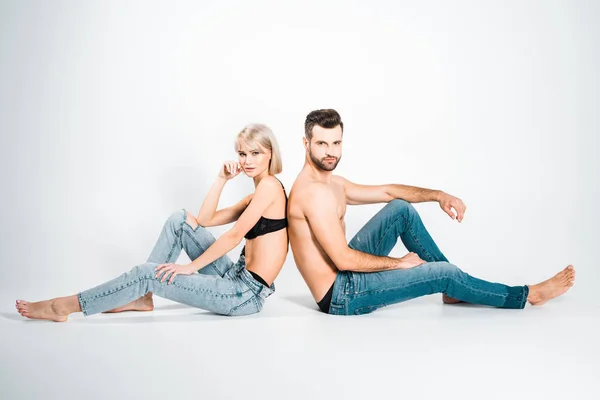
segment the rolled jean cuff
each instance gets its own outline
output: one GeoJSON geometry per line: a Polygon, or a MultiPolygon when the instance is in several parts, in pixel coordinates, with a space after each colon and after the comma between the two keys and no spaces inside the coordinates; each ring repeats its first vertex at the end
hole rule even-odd
{"type": "Polygon", "coordinates": [[[87,310],[85,306],[85,302],[82,297],[82,294],[80,293],[78,293],[77,296],[81,309],[85,317],[89,315],[87,310]]]}
{"type": "Polygon", "coordinates": [[[529,286],[515,286],[513,287],[508,287],[508,294],[502,307],[502,308],[517,309],[523,309],[527,303],[527,299],[529,292],[529,286]]]}

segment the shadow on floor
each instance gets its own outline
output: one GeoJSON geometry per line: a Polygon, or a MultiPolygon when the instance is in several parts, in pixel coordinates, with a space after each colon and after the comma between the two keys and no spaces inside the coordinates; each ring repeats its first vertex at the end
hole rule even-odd
{"type": "Polygon", "coordinates": [[[313,298],[309,295],[285,295],[278,297],[285,301],[293,303],[307,309],[314,311],[320,311],[316,303],[313,298]]]}

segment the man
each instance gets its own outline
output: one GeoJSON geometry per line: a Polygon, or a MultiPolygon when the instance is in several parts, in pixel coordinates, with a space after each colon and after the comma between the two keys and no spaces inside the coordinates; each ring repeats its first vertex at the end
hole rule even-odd
{"type": "Polygon", "coordinates": [[[540,305],[566,292],[574,283],[575,271],[571,264],[550,279],[536,285],[511,287],[474,278],[448,262],[425,228],[417,212],[410,203],[436,201],[451,218],[462,222],[466,207],[460,199],[441,191],[394,184],[373,186],[359,185],[332,174],[341,158],[342,152],[343,122],[336,110],[326,109],[313,111],[306,116],[304,145],[306,150],[306,161],[290,192],[288,207],[288,232],[295,261],[315,300],[323,312],[340,315],[365,314],[387,305],[434,293],[443,293],[443,302],[448,303],[466,302],[504,308],[524,308],[525,304],[540,305]],[[367,223],[348,244],[346,240],[344,218],[347,204],[385,203],[389,203],[367,223]],[[401,258],[387,257],[399,237],[410,253],[401,258]]]}

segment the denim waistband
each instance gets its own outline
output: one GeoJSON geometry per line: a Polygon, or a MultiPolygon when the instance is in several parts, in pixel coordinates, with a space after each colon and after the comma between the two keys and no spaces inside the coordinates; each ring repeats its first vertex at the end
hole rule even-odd
{"type": "Polygon", "coordinates": [[[261,283],[256,280],[245,267],[245,258],[242,254],[238,262],[239,268],[237,272],[238,276],[252,291],[256,295],[264,299],[265,299],[274,293],[275,289],[274,283],[269,287],[267,287],[261,283]]]}

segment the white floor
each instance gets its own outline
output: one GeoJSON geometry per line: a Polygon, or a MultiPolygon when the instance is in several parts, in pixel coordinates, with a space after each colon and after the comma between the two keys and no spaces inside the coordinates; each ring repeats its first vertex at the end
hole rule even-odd
{"type": "Polygon", "coordinates": [[[320,314],[307,293],[289,294],[277,293],[268,300],[262,313],[251,317],[226,318],[160,299],[154,312],[86,317],[77,314],[64,324],[25,320],[10,308],[11,300],[2,296],[0,320],[1,344],[0,398],[7,399],[365,399],[379,398],[432,399],[600,399],[600,353],[600,313],[597,305],[586,302],[574,292],[540,308],[529,307],[524,310],[501,310],[482,307],[442,305],[438,294],[393,306],[359,317],[337,317],[320,314]]]}

